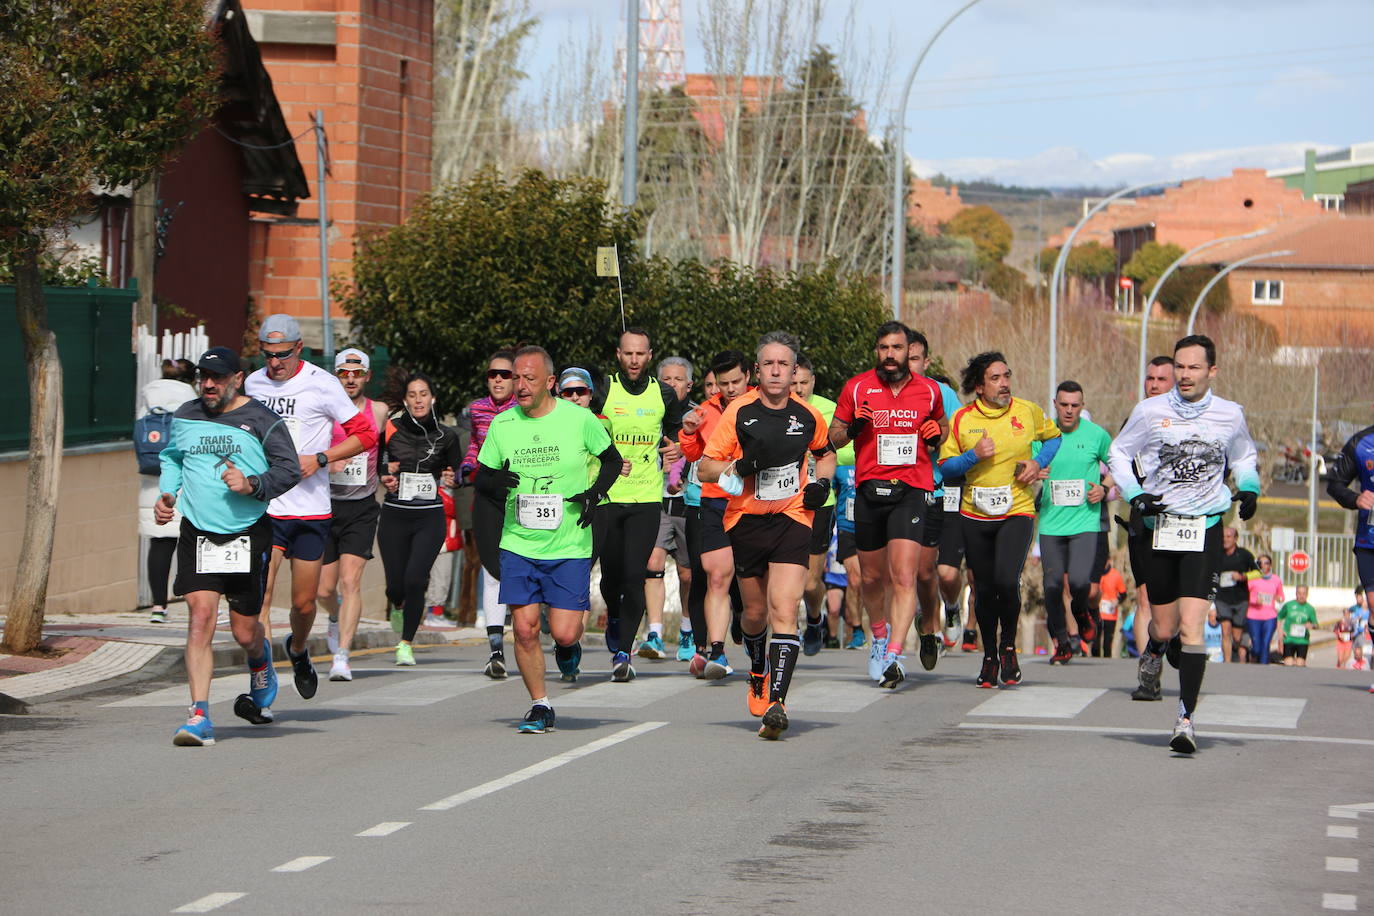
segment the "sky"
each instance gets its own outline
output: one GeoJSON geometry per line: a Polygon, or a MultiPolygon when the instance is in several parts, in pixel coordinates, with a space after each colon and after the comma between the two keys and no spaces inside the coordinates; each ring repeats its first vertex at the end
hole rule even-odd
{"type": "MultiPolygon", "coordinates": [[[[1371,0],[1056,0],[981,0],[944,30],[921,66],[906,113],[906,150],[920,176],[941,172],[964,181],[980,178],[1034,186],[1098,186],[1226,175],[1235,167],[1279,168],[1302,165],[1303,149],[1328,150],[1374,140],[1371,99],[1374,82],[1374,43],[1357,41],[1367,30],[1371,0]]],[[[878,133],[892,125],[900,88],[926,39],[967,0],[831,0],[817,27],[818,39],[854,59],[870,124],[878,133]]],[[[542,21],[524,60],[532,92],[556,77],[560,49],[598,35],[608,67],[614,41],[624,33],[623,3],[615,0],[531,0],[532,11],[542,21]]],[[[687,72],[707,71],[703,27],[708,0],[681,0],[687,72]]],[[[742,9],[746,0],[709,0],[742,9]]],[[[767,18],[760,0],[758,21],[767,18]]]]}

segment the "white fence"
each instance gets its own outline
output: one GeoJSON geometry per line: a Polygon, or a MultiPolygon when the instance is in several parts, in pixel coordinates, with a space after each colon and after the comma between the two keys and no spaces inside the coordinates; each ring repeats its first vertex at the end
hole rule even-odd
{"type": "Polygon", "coordinates": [[[1263,553],[1273,557],[1275,571],[1279,573],[1285,583],[1315,587],[1352,588],[1358,581],[1353,552],[1354,535],[1321,533],[1316,535],[1315,545],[1310,544],[1307,532],[1294,532],[1292,550],[1275,550],[1268,539],[1249,534],[1240,534],[1239,544],[1258,556],[1263,553]],[[1294,574],[1287,566],[1289,557],[1293,551],[1302,551],[1308,554],[1310,561],[1308,573],[1294,574]]]}

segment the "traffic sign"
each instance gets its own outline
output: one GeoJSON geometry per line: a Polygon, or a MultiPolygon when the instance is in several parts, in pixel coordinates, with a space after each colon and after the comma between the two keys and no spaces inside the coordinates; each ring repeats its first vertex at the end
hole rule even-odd
{"type": "Polygon", "coordinates": [[[1302,574],[1307,572],[1310,566],[1310,557],[1305,551],[1294,551],[1289,555],[1288,562],[1288,566],[1291,571],[1296,574],[1302,574]]]}
{"type": "Polygon", "coordinates": [[[1133,286],[1133,281],[1130,277],[1120,277],[1120,287],[1123,289],[1131,289],[1133,286]]]}

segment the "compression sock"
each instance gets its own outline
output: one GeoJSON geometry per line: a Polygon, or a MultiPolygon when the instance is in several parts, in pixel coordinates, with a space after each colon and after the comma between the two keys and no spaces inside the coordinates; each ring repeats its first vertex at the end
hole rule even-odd
{"type": "Polygon", "coordinates": [[[1205,645],[1183,644],[1179,662],[1180,705],[1181,715],[1191,719],[1195,710],[1204,676],[1207,657],[1205,645]]]}
{"type": "Polygon", "coordinates": [[[209,718],[209,701],[195,701],[192,705],[193,709],[200,715],[209,718]]]}
{"type": "Polygon", "coordinates": [[[767,648],[765,636],[766,631],[755,634],[743,633],[743,643],[750,659],[751,673],[761,675],[766,671],[767,648]]]}
{"type": "Polygon", "coordinates": [[[499,625],[488,625],[487,630],[487,635],[491,654],[503,653],[503,639],[504,627],[499,625]]]}
{"type": "Polygon", "coordinates": [[[769,688],[769,703],[785,702],[786,696],[801,647],[797,634],[774,635],[768,642],[768,654],[771,673],[769,688]]]}
{"type": "Polygon", "coordinates": [[[885,621],[881,622],[871,623],[872,636],[874,640],[884,639],[888,638],[889,632],[888,622],[885,621]]]}

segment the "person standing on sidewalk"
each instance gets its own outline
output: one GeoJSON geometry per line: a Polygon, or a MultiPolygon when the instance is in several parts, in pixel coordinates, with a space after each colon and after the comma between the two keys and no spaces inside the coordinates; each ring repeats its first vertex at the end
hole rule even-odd
{"type": "Polygon", "coordinates": [[[139,535],[148,538],[147,573],[151,596],[150,623],[162,623],[167,621],[168,587],[173,558],[178,540],[180,517],[176,511],[166,525],[158,525],[153,518],[153,508],[160,496],[156,455],[166,443],[164,437],[170,425],[170,417],[183,404],[197,396],[192,384],[195,380],[195,367],[187,360],[163,360],[161,377],[146,384],[141,391],[138,415],[147,418],[152,413],[162,421],[146,431],[147,449],[140,446],[140,423],[135,426],[136,454],[140,456],[139,535]]]}
{"type": "Polygon", "coordinates": [[[293,488],[301,477],[296,449],[281,418],[257,401],[242,394],[244,375],[237,355],[225,347],[208,349],[198,362],[201,395],[175,410],[169,444],[161,453],[160,495],[153,512],[158,524],[168,524],[178,508],[182,517],[177,547],[178,561],[177,591],[185,596],[190,616],[185,657],[191,700],[187,722],[173,735],[174,746],[208,746],[214,743],[209,701],[216,613],[221,595],[229,600],[231,633],[247,654],[250,677],[248,698],[264,723],[269,721],[277,687],[270,646],[259,618],[271,539],[271,525],[265,514],[269,500],[293,488]]]}

